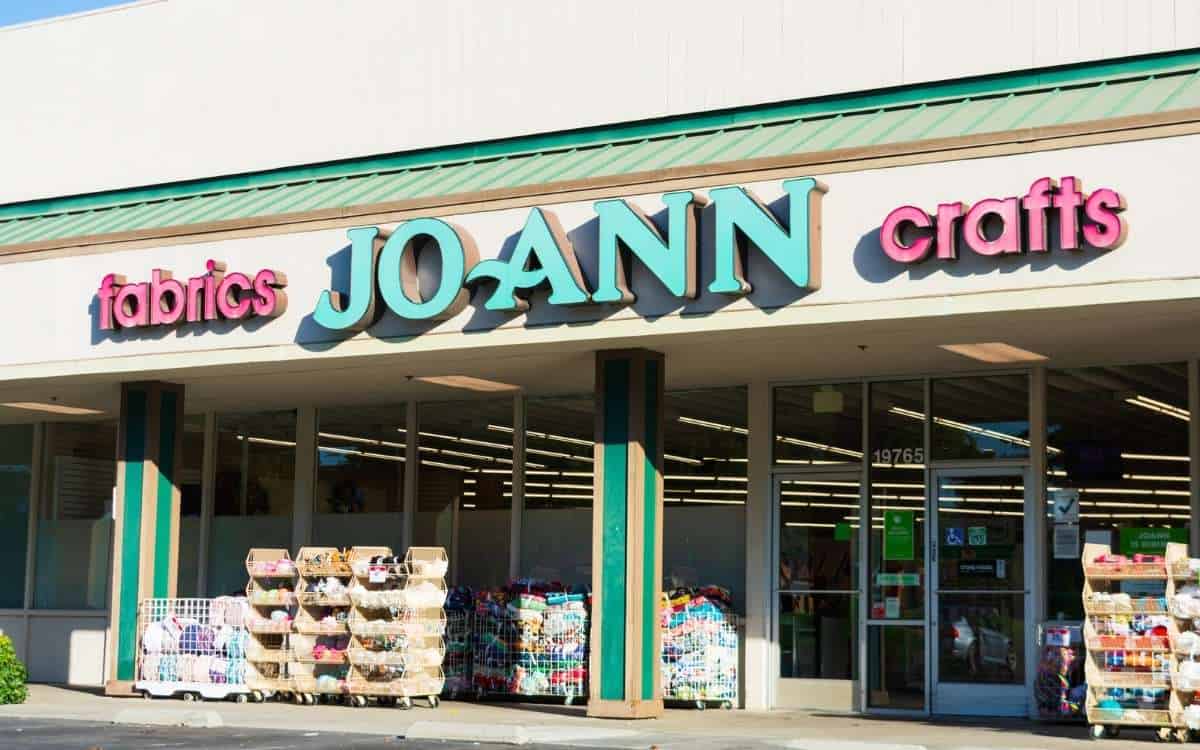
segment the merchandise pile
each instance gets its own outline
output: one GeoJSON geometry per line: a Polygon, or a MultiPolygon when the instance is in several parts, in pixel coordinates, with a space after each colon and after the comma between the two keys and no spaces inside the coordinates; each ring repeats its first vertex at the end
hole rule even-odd
{"type": "Polygon", "coordinates": [[[561,584],[528,579],[517,579],[501,590],[477,592],[475,596],[473,682],[477,693],[562,697],[569,700],[587,694],[588,612],[590,596],[585,587],[566,588],[561,584]]]}
{"type": "Polygon", "coordinates": [[[709,586],[700,588],[681,588],[664,594],[660,614],[662,638],[662,686],[665,699],[683,701],[734,701],[737,697],[738,639],[730,593],[721,587],[709,586]]]}
{"type": "Polygon", "coordinates": [[[211,601],[193,600],[146,600],[143,606],[148,616],[141,638],[140,680],[154,682],[240,685],[245,681],[247,634],[245,624],[250,616],[246,599],[241,597],[221,597],[211,601]],[[172,602],[187,602],[177,606],[172,602]]]}

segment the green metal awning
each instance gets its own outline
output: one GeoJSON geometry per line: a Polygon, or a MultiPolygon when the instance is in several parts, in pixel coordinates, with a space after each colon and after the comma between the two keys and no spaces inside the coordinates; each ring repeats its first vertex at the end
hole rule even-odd
{"type": "Polygon", "coordinates": [[[88,237],[243,220],[267,220],[285,215],[537,186],[747,160],[1048,127],[1200,107],[1200,51],[1190,51],[850,95],[413,152],[180,183],[0,206],[0,247],[74,241],[88,237]]]}

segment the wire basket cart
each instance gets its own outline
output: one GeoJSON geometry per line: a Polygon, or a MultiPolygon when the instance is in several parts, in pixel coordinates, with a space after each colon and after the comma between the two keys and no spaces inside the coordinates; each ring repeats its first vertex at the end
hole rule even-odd
{"type": "Polygon", "coordinates": [[[473,630],[472,625],[473,615],[470,589],[457,589],[450,594],[446,609],[445,657],[442,664],[445,680],[443,695],[451,699],[473,693],[473,630]]]}
{"type": "Polygon", "coordinates": [[[246,702],[253,694],[246,681],[247,668],[246,656],[249,638],[246,626],[248,608],[243,597],[220,597],[215,599],[201,598],[155,598],[142,601],[139,610],[137,635],[138,643],[135,689],[147,698],[180,696],[189,701],[204,699],[218,700],[232,698],[238,702],[246,702]]]}
{"type": "Polygon", "coordinates": [[[732,617],[720,612],[688,612],[670,618],[662,633],[662,684],[664,701],[669,704],[690,705],[702,710],[712,704],[727,709],[733,708],[738,699],[738,631],[732,617]]]}
{"type": "Polygon", "coordinates": [[[473,619],[473,642],[472,679],[477,699],[489,696],[547,698],[561,699],[566,706],[587,697],[588,629],[588,613],[585,594],[519,594],[506,604],[502,598],[483,597],[477,603],[473,619]]]}

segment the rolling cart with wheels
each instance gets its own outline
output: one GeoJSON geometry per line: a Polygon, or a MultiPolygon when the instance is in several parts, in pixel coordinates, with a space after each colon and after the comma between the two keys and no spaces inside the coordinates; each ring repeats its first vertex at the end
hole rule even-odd
{"type": "Polygon", "coordinates": [[[1177,591],[1171,571],[1179,560],[1187,561],[1186,545],[1168,543],[1165,559],[1141,556],[1130,559],[1113,553],[1108,545],[1088,543],[1083,552],[1084,585],[1082,594],[1085,616],[1083,635],[1087,652],[1085,668],[1087,691],[1085,708],[1092,739],[1116,738],[1126,728],[1146,728],[1160,741],[1188,741],[1192,734],[1184,723],[1185,702],[1191,704],[1191,691],[1176,688],[1172,677],[1178,674],[1177,646],[1181,632],[1179,620],[1166,612],[1177,591]]]}
{"type": "Polygon", "coordinates": [[[245,622],[248,610],[245,599],[240,597],[220,597],[215,599],[201,598],[158,598],[144,600],[139,607],[137,636],[138,648],[134,689],[147,699],[177,697],[187,701],[232,699],[243,702],[249,698],[252,690],[246,685],[248,635],[245,622]]]}
{"type": "Polygon", "coordinates": [[[698,710],[714,707],[732,710],[738,699],[738,682],[739,640],[736,618],[729,611],[723,593],[716,589],[698,590],[678,589],[673,595],[663,594],[660,616],[662,645],[661,654],[662,685],[664,704],[675,707],[692,707],[698,710]]]}

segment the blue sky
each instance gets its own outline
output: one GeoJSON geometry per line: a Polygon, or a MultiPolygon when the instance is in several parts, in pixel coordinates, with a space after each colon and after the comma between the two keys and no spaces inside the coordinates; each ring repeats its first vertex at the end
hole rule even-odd
{"type": "Polygon", "coordinates": [[[130,0],[0,0],[0,27],[106,7],[124,3],[130,0]]]}

